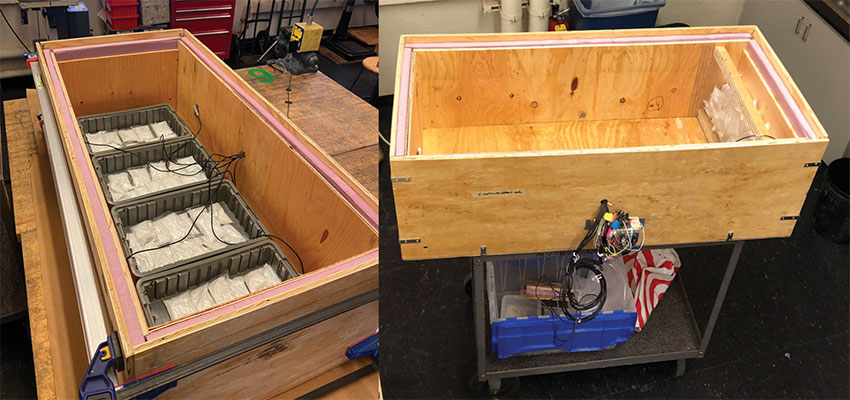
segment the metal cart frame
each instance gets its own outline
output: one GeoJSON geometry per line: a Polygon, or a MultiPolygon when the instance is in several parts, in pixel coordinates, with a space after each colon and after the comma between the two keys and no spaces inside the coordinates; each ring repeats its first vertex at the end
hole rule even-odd
{"type": "Polygon", "coordinates": [[[719,245],[732,245],[733,249],[726,268],[709,317],[704,330],[700,330],[681,279],[674,280],[667,291],[663,300],[653,311],[653,320],[626,342],[607,350],[575,353],[553,352],[531,355],[524,355],[500,359],[489,352],[490,323],[486,285],[486,265],[487,261],[530,258],[557,255],[566,255],[570,251],[488,256],[484,247],[480,256],[474,258],[472,264],[473,310],[477,359],[477,382],[487,382],[491,393],[500,391],[502,379],[524,376],[665,361],[677,360],[676,377],[685,373],[687,359],[702,358],[706,352],[729,286],[741,254],[744,241],[671,246],[654,246],[651,248],[688,247],[719,245]]]}

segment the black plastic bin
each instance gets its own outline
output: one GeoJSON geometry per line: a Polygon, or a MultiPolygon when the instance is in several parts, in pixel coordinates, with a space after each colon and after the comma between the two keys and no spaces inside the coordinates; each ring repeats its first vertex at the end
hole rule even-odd
{"type": "Polygon", "coordinates": [[[827,168],[826,182],[818,198],[814,211],[813,220],[815,229],[821,236],[835,243],[844,244],[850,243],[850,159],[842,158],[833,161],[827,168]]]}
{"type": "MultiPolygon", "coordinates": [[[[145,125],[165,121],[177,137],[163,140],[167,143],[191,137],[192,133],[169,104],[165,104],[151,106],[87,116],[78,118],[78,123],[83,133],[83,138],[88,133],[94,133],[102,131],[128,128],[132,126],[145,125]]],[[[98,149],[96,154],[86,139],[86,145],[90,155],[100,155],[112,150],[98,149]]],[[[160,143],[161,141],[142,143],[121,147],[126,150],[151,143],[160,143]]]]}
{"type": "Polygon", "coordinates": [[[148,276],[170,270],[179,266],[226,252],[248,246],[252,243],[266,239],[260,237],[269,233],[238,192],[235,186],[228,180],[224,180],[218,190],[218,183],[185,189],[118,206],[112,209],[113,218],[132,274],[137,278],[148,276]],[[168,264],[153,271],[140,272],[136,260],[130,257],[133,252],[126,237],[129,227],[146,220],[152,220],[171,212],[179,212],[207,204],[213,194],[212,203],[223,202],[229,217],[235,222],[234,226],[249,239],[237,244],[227,245],[223,248],[183,260],[168,264]]]}
{"type": "Polygon", "coordinates": [[[96,174],[107,202],[111,207],[132,202],[181,189],[198,185],[206,185],[206,182],[200,182],[178,186],[171,188],[157,191],[133,198],[115,201],[107,185],[107,175],[143,166],[149,163],[166,161],[169,156],[173,161],[191,155],[201,167],[207,179],[214,179],[221,176],[221,171],[208,153],[198,141],[191,137],[165,143],[154,143],[135,147],[129,150],[121,151],[115,150],[93,156],[92,159],[96,174]]]}
{"type": "Polygon", "coordinates": [[[298,274],[276,244],[267,239],[244,248],[222,254],[218,256],[188,264],[170,271],[160,272],[145,278],[140,279],[136,284],[145,315],[149,326],[155,326],[172,320],[163,302],[167,298],[197,287],[202,284],[211,281],[226,272],[232,277],[243,275],[268,263],[275,271],[283,282],[298,276],[298,274]]]}

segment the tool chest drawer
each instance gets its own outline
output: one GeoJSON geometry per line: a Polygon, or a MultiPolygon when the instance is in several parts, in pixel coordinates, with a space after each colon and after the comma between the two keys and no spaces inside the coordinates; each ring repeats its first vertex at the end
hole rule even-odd
{"type": "MultiPolygon", "coordinates": [[[[122,359],[117,381],[127,382],[155,371],[190,371],[160,397],[271,398],[346,362],[345,351],[349,344],[374,332],[377,326],[377,280],[378,240],[376,199],[267,101],[256,92],[188,31],[180,29],[38,43],[40,80],[44,83],[57,124],[74,191],[93,262],[101,299],[112,330],[116,332],[122,359]],[[122,240],[126,225],[204,204],[217,200],[232,224],[241,224],[240,214],[218,190],[224,185],[237,196],[260,230],[246,229],[239,232],[248,239],[245,247],[234,248],[227,260],[242,260],[234,253],[262,242],[271,243],[279,255],[262,262],[278,269],[279,282],[229,297],[175,318],[150,317],[150,296],[143,303],[136,285],[147,277],[133,277],[122,240]],[[77,118],[167,103],[210,155],[239,160],[237,169],[218,164],[229,182],[213,180],[207,185],[156,197],[144,203],[149,215],[125,222],[122,212],[135,213],[140,202],[110,210],[77,118]],[[209,386],[210,378],[226,374],[227,380],[209,386]],[[253,379],[263,374],[277,375],[280,379],[253,379]],[[285,275],[279,261],[284,258],[287,264],[285,275]],[[98,70],[97,79],[91,79],[91,70],[98,70]]],[[[161,273],[181,276],[230,264],[230,279],[262,264],[218,262],[219,253],[205,257],[198,255],[161,273]]],[[[189,238],[194,226],[186,234],[176,233],[165,236],[189,238]]]]}
{"type": "Polygon", "coordinates": [[[186,29],[199,39],[217,55],[221,58],[228,58],[231,42],[231,36],[235,10],[235,0],[171,0],[171,27],[186,29]]]}
{"type": "Polygon", "coordinates": [[[515,34],[402,36],[392,127],[391,170],[402,257],[416,259],[554,251],[576,247],[586,233],[585,227],[603,200],[646,220],[646,246],[790,236],[829,137],[757,27],[728,27],[515,34]]]}

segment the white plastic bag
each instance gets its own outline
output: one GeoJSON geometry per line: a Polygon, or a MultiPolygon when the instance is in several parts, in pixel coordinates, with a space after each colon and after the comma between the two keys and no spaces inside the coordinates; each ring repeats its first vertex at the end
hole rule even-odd
{"type": "Polygon", "coordinates": [[[209,283],[204,283],[196,288],[189,291],[189,295],[194,309],[198,312],[214,306],[215,305],[215,301],[210,294],[208,289],[209,283]]]}
{"type": "Polygon", "coordinates": [[[229,273],[225,273],[209,283],[209,291],[211,295],[218,305],[219,304],[249,294],[248,290],[243,281],[238,279],[235,282],[229,278],[229,273]]]}
{"type": "Polygon", "coordinates": [[[117,133],[122,142],[123,145],[126,146],[131,144],[143,142],[138,137],[136,132],[131,128],[126,128],[124,129],[120,129],[117,133]]]}
{"type": "Polygon", "coordinates": [[[234,244],[243,242],[248,239],[237,229],[231,224],[226,225],[222,225],[214,229],[215,238],[219,239],[227,244],[234,244]]]}
{"type": "Polygon", "coordinates": [[[223,225],[232,224],[233,221],[225,210],[226,208],[222,202],[213,203],[211,208],[212,208],[211,212],[213,213],[213,217],[218,224],[219,225],[223,225]]]}
{"type": "Polygon", "coordinates": [[[131,128],[136,137],[139,142],[151,142],[157,139],[154,135],[153,131],[151,129],[148,125],[140,125],[132,127],[131,128]]]}
{"type": "Polygon", "coordinates": [[[135,187],[145,187],[149,185],[151,181],[151,178],[146,165],[144,166],[135,168],[131,168],[127,170],[130,176],[132,182],[135,187]]]}
{"type": "Polygon", "coordinates": [[[93,134],[87,134],[86,138],[91,147],[93,153],[97,153],[105,151],[114,150],[113,147],[118,148],[122,147],[122,142],[116,131],[100,131],[93,134]]]}
{"type": "Polygon", "coordinates": [[[164,299],[163,302],[168,312],[172,319],[177,319],[196,312],[188,292],[184,292],[177,295],[164,299]]]}
{"type": "Polygon", "coordinates": [[[158,141],[161,137],[162,138],[166,139],[178,136],[174,132],[169,126],[166,121],[159,121],[161,122],[154,123],[149,125],[158,141]]]}
{"type": "Polygon", "coordinates": [[[267,288],[281,282],[280,278],[269,264],[266,264],[262,267],[251,271],[244,275],[244,280],[245,284],[251,293],[267,288]]]}
{"type": "Polygon", "coordinates": [[[125,172],[120,172],[107,175],[107,186],[114,200],[118,201],[127,197],[127,193],[131,191],[134,187],[130,180],[130,176],[125,172]]]}
{"type": "Polygon", "coordinates": [[[135,235],[140,245],[145,246],[145,248],[154,247],[158,241],[157,240],[156,235],[153,224],[150,220],[145,220],[134,225],[129,228],[131,232],[135,235]]]}
{"type": "Polygon", "coordinates": [[[716,132],[721,142],[732,142],[747,136],[750,136],[754,134],[746,122],[745,117],[745,112],[740,108],[738,95],[729,84],[725,84],[719,88],[715,87],[710,96],[709,100],[704,101],[705,111],[710,118],[712,123],[712,130],[716,132]]]}

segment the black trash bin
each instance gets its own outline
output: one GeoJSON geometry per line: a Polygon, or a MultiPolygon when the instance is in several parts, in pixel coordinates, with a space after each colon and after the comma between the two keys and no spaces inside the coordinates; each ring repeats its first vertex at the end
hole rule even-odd
{"type": "Polygon", "coordinates": [[[827,181],[817,201],[814,212],[814,228],[821,236],[835,243],[846,244],[850,241],[850,193],[850,158],[843,158],[833,161],[827,168],[827,181]]]}

